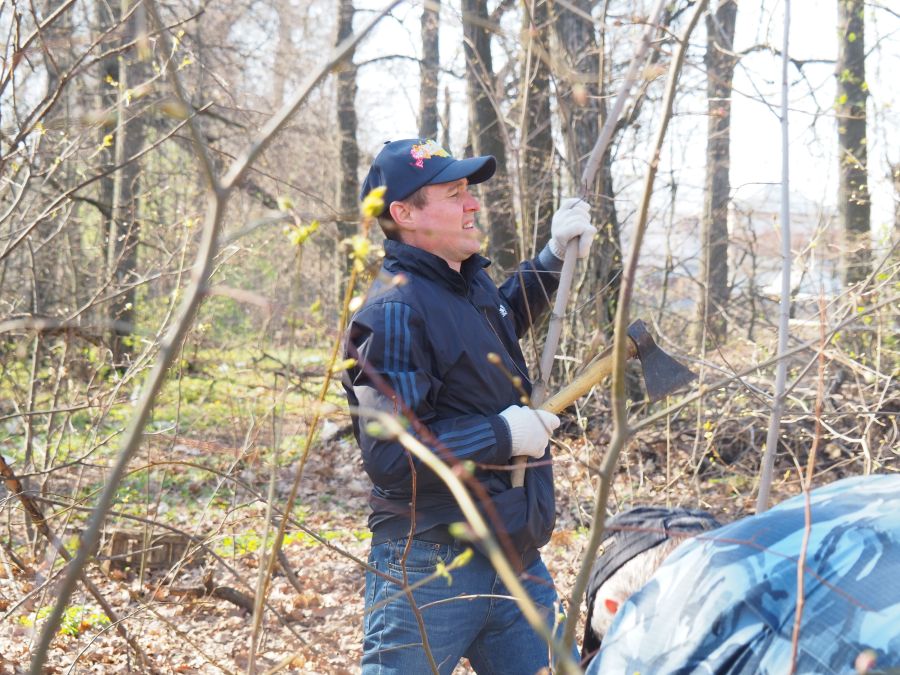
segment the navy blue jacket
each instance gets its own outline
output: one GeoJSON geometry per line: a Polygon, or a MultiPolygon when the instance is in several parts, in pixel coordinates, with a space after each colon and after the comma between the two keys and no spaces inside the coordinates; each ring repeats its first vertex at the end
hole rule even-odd
{"type": "MultiPolygon", "coordinates": [[[[373,483],[369,523],[374,543],[409,535],[413,496],[411,456],[399,442],[368,433],[364,410],[378,410],[396,414],[401,413],[400,399],[438,442],[429,443],[425,433],[416,435],[439,454],[443,448],[460,460],[469,460],[476,465],[475,475],[484,488],[502,525],[495,530],[503,529],[523,556],[548,542],[556,520],[552,468],[548,465],[527,470],[525,488],[511,488],[509,471],[495,471],[483,465],[506,465],[510,460],[511,443],[508,425],[498,414],[512,404],[522,404],[522,390],[530,394],[531,384],[518,340],[549,304],[549,296],[557,287],[560,262],[546,249],[536,258],[523,264],[499,289],[484,270],[491,262],[476,254],[462,263],[460,273],[451,269],[444,260],[421,249],[387,239],[383,267],[362,308],[353,316],[346,336],[345,355],[359,362],[344,373],[343,384],[352,410],[361,410],[361,417],[353,416],[354,433],[362,451],[364,466],[373,483]],[[488,353],[500,355],[502,367],[489,363],[488,353]],[[511,381],[514,376],[521,378],[520,389],[511,381]]],[[[460,509],[441,479],[417,461],[412,461],[416,477],[415,532],[463,520],[460,509]]],[[[549,447],[543,459],[550,459],[549,447]]]]}

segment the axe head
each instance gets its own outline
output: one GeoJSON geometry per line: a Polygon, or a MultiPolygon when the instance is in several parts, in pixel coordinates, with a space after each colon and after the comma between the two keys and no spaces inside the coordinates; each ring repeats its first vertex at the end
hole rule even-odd
{"type": "Polygon", "coordinates": [[[636,347],[637,355],[641,362],[645,385],[649,400],[653,402],[658,400],[686,385],[696,378],[695,374],[661,349],[652,337],[643,321],[637,319],[628,327],[628,334],[636,347]]]}

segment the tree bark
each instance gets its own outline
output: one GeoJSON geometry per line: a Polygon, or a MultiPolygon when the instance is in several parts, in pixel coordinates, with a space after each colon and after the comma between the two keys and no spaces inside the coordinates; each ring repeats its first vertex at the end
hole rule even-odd
{"type": "Polygon", "coordinates": [[[523,230],[526,242],[532,242],[538,251],[550,237],[550,223],[553,212],[553,149],[551,127],[548,39],[548,9],[546,0],[528,0],[523,13],[522,34],[522,53],[520,98],[522,102],[523,114],[521,129],[522,153],[522,172],[521,203],[523,230]]]}
{"type": "MultiPolygon", "coordinates": [[[[355,98],[357,89],[356,76],[356,68],[353,62],[353,52],[350,52],[343,61],[337,77],[337,113],[339,133],[339,159],[340,169],[338,203],[343,218],[338,224],[340,239],[350,236],[355,232],[356,224],[355,215],[358,209],[359,197],[358,169],[359,163],[359,151],[356,137],[358,124],[355,106],[355,98]]],[[[340,0],[339,5],[336,45],[351,35],[354,12],[353,0],[340,0]]]]}
{"type": "MultiPolygon", "coordinates": [[[[28,281],[28,289],[25,293],[23,306],[34,315],[49,315],[68,302],[70,296],[64,285],[66,268],[59,264],[62,257],[60,249],[63,237],[54,246],[46,245],[61,225],[60,221],[68,217],[61,212],[37,224],[27,246],[28,250],[23,277],[28,281]]],[[[51,50],[47,45],[62,44],[71,33],[71,10],[45,28],[42,32],[42,47],[40,51],[46,74],[45,100],[60,95],[56,105],[47,110],[41,120],[45,128],[64,129],[69,126],[67,118],[73,91],[61,80],[61,76],[70,66],[74,56],[65,50],[51,50]]],[[[61,150],[50,136],[42,139],[36,147],[36,160],[49,169],[61,150]]],[[[48,0],[42,10],[44,17],[54,14],[63,5],[63,0],[48,0]]],[[[61,171],[56,172],[58,177],[67,167],[63,167],[61,171]]],[[[0,112],[0,121],[7,111],[0,112]]],[[[7,122],[15,117],[8,115],[7,122]]]]}
{"type": "Polygon", "coordinates": [[[430,0],[423,8],[421,21],[422,59],[420,63],[420,99],[418,125],[420,138],[436,139],[438,130],[438,80],[440,59],[439,54],[439,22],[440,0],[430,0]]]}
{"type": "MultiPolygon", "coordinates": [[[[593,24],[584,17],[590,16],[592,0],[573,0],[570,4],[582,13],[576,13],[561,4],[554,5],[554,23],[557,39],[572,77],[559,92],[558,101],[569,168],[574,182],[578,182],[607,114],[604,85],[603,48],[595,33],[593,24]]],[[[595,287],[590,293],[597,301],[595,325],[607,335],[611,337],[622,267],[622,252],[611,171],[611,152],[608,148],[603,157],[590,198],[592,205],[592,219],[598,230],[598,240],[593,248],[590,263],[593,269],[592,279],[595,287]]]]}
{"type": "Polygon", "coordinates": [[[894,194],[894,202],[895,206],[894,211],[894,224],[896,232],[900,233],[900,162],[891,165],[891,174],[893,182],[894,194]]]}
{"type": "MultiPolygon", "coordinates": [[[[114,323],[109,340],[113,363],[117,368],[126,368],[132,360],[134,349],[129,338],[133,331],[135,318],[138,246],[141,234],[139,215],[139,187],[140,167],[137,161],[126,162],[127,158],[138,153],[143,146],[144,136],[144,122],[140,114],[130,108],[128,92],[144,80],[147,68],[137,50],[130,49],[105,59],[101,65],[103,75],[100,85],[104,102],[114,112],[115,128],[104,139],[102,144],[112,149],[111,164],[120,168],[104,179],[101,190],[109,206],[109,216],[106,225],[107,263],[106,268],[115,294],[109,306],[109,319],[114,323]]],[[[121,37],[122,43],[132,42],[146,25],[143,8],[139,7],[124,20],[121,37]]],[[[132,0],[120,0],[117,13],[106,3],[98,4],[102,28],[112,25],[127,15],[132,6],[132,0]]]]}
{"type": "Polygon", "coordinates": [[[836,71],[837,87],[836,105],[839,147],[839,212],[846,240],[844,267],[844,282],[849,285],[864,280],[871,270],[870,219],[870,198],[867,176],[867,131],[866,102],[868,91],[865,74],[864,0],[838,0],[838,21],[839,47],[836,71]]]}
{"type": "Polygon", "coordinates": [[[442,127],[441,146],[449,151],[450,151],[450,112],[451,108],[450,103],[450,92],[449,87],[445,87],[444,94],[444,109],[441,123],[442,127]]]}
{"type": "Polygon", "coordinates": [[[272,100],[276,108],[282,105],[285,99],[287,84],[287,74],[291,71],[296,60],[296,54],[293,45],[292,34],[296,21],[291,3],[284,3],[278,9],[277,56],[278,62],[275,66],[273,74],[272,100]]]}
{"type": "Polygon", "coordinates": [[[501,277],[514,269],[518,261],[515,215],[507,166],[506,131],[495,107],[494,76],[491,53],[491,40],[486,0],[463,0],[464,48],[467,67],[466,75],[469,104],[469,136],[474,154],[493,155],[497,163],[496,174],[482,187],[483,209],[479,221],[489,234],[489,252],[493,260],[492,273],[501,277]]]}
{"type": "Polygon", "coordinates": [[[701,261],[697,327],[695,343],[698,349],[723,343],[728,333],[725,312],[730,294],[728,282],[728,247],[729,239],[727,221],[730,192],[730,134],[732,81],[737,60],[733,54],[733,47],[737,10],[737,0],[726,0],[719,3],[715,14],[711,13],[706,17],[707,45],[705,60],[707,75],[707,139],[704,211],[701,223],[701,261]]]}
{"type": "MultiPolygon", "coordinates": [[[[357,230],[360,188],[358,179],[359,153],[357,138],[358,121],[355,105],[357,89],[357,69],[353,62],[355,50],[351,50],[342,61],[337,73],[337,110],[339,170],[337,202],[340,214],[337,224],[337,235],[334,248],[334,298],[343,298],[346,283],[349,278],[352,262],[345,252],[343,241],[355,234],[357,230]]],[[[355,10],[353,0],[339,0],[336,46],[352,34],[355,10]]]]}

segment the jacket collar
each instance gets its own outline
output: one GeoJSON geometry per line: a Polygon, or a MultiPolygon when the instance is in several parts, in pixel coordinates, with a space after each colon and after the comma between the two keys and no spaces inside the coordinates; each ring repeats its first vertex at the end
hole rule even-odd
{"type": "Polygon", "coordinates": [[[477,254],[473,254],[461,264],[460,272],[451,269],[445,260],[425,250],[393,240],[384,240],[384,268],[391,273],[406,272],[435,281],[458,293],[466,294],[473,278],[478,272],[491,264],[490,260],[477,254]]]}

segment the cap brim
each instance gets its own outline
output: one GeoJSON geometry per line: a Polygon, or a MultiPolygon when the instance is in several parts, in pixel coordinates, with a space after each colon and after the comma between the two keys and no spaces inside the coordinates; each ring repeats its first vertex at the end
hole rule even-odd
{"type": "Polygon", "coordinates": [[[427,184],[445,183],[467,178],[470,185],[481,183],[492,177],[496,170],[496,160],[492,155],[460,159],[455,161],[436,174],[429,180],[427,184]]]}

